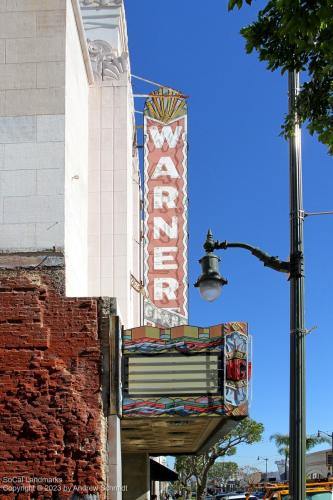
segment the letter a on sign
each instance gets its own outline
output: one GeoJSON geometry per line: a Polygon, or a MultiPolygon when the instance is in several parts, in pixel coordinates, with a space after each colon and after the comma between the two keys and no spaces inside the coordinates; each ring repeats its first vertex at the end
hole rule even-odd
{"type": "Polygon", "coordinates": [[[187,114],[186,101],[178,92],[165,88],[161,88],[150,96],[145,103],[144,116],[145,149],[144,178],[144,278],[145,290],[149,300],[146,305],[145,323],[151,323],[151,310],[152,304],[161,310],[165,309],[169,311],[172,324],[163,326],[175,326],[175,318],[179,324],[186,324],[188,315],[187,241],[188,237],[187,230],[187,114]]]}

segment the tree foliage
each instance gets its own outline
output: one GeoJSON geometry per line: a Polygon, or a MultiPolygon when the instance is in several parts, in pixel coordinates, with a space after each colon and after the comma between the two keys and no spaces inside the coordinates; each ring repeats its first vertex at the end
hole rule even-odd
{"type": "Polygon", "coordinates": [[[283,479],[287,480],[288,478],[288,469],[289,447],[289,435],[279,434],[281,433],[276,433],[270,436],[270,441],[274,441],[278,451],[278,453],[284,457],[285,478],[283,479]]]}
{"type": "Polygon", "coordinates": [[[190,494],[189,482],[193,475],[193,467],[192,460],[192,456],[181,455],[176,457],[175,463],[175,467],[178,473],[178,482],[177,486],[182,490],[184,497],[188,493],[190,494]]]}
{"type": "Polygon", "coordinates": [[[220,483],[224,484],[238,472],[238,466],[236,462],[228,461],[219,462],[215,462],[212,466],[208,472],[208,478],[216,480],[220,483]]]}
{"type": "Polygon", "coordinates": [[[276,433],[270,436],[270,438],[271,442],[272,440],[274,441],[278,451],[278,453],[284,456],[289,456],[289,435],[277,433],[276,433]]]}
{"type": "MultiPolygon", "coordinates": [[[[274,441],[277,447],[279,454],[289,456],[289,434],[284,434],[276,433],[270,436],[270,440],[274,441]]],[[[330,441],[328,437],[314,435],[310,435],[306,437],[306,449],[307,451],[319,444],[330,443],[330,441]]]]}
{"type": "Polygon", "coordinates": [[[193,475],[197,483],[197,498],[202,498],[206,487],[209,471],[215,463],[218,458],[224,456],[233,456],[236,452],[236,446],[242,443],[251,444],[260,441],[264,428],[262,424],[247,418],[238,423],[234,428],[205,453],[197,456],[178,456],[175,463],[176,469],[181,478],[188,477],[187,482],[193,475]]]}
{"type": "MultiPolygon", "coordinates": [[[[279,69],[283,72],[290,70],[303,71],[307,80],[302,85],[296,102],[295,109],[288,114],[283,125],[283,132],[286,137],[292,135],[296,115],[299,123],[307,122],[308,131],[312,134],[317,134],[320,141],[328,147],[329,154],[333,154],[333,0],[270,0],[264,8],[260,10],[256,21],[240,31],[246,40],[246,52],[251,53],[255,48],[258,52],[259,59],[267,62],[267,68],[273,71],[279,69]]],[[[229,0],[228,9],[232,9],[236,6],[241,9],[244,0],[229,0]]],[[[251,4],[253,0],[246,0],[246,3],[251,4]]]]}

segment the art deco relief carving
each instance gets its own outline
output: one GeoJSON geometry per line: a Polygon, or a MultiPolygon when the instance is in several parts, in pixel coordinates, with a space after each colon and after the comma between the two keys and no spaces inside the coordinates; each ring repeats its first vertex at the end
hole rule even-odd
{"type": "Polygon", "coordinates": [[[108,42],[101,40],[93,40],[95,41],[88,40],[88,48],[91,60],[93,71],[95,76],[99,81],[111,79],[119,79],[121,74],[127,70],[128,64],[128,55],[125,51],[119,57],[116,52],[108,42]]]}
{"type": "Polygon", "coordinates": [[[80,0],[81,5],[84,6],[94,7],[98,8],[113,7],[117,7],[123,4],[123,0],[80,0]]]}

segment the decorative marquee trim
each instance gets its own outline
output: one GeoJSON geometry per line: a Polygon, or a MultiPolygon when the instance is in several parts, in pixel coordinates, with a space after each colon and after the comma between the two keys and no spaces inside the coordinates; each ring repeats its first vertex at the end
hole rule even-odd
{"type": "Polygon", "coordinates": [[[121,74],[127,71],[128,67],[128,53],[124,52],[119,56],[109,43],[103,40],[96,40],[92,41],[88,39],[88,49],[91,61],[93,72],[98,81],[109,80],[116,79],[114,80],[119,80],[121,74]]]}
{"type": "MultiPolygon", "coordinates": [[[[228,362],[238,360],[240,355],[246,366],[251,363],[249,356],[249,343],[251,339],[248,333],[247,323],[241,322],[231,322],[208,327],[198,327],[186,325],[170,328],[162,328],[143,326],[122,331],[122,351],[124,359],[133,358],[138,355],[146,355],[156,363],[164,356],[189,356],[201,353],[221,354],[221,392],[217,394],[188,395],[184,394],[174,395],[168,393],[163,395],[135,396],[130,396],[126,389],[123,393],[123,416],[130,417],[153,416],[159,417],[168,416],[244,416],[248,415],[249,384],[250,374],[248,367],[245,377],[240,377],[237,373],[231,378],[228,372],[228,362]]],[[[169,357],[170,361],[175,358],[169,357]]]]}
{"type": "MultiPolygon", "coordinates": [[[[187,137],[187,113],[184,117],[185,127],[185,131],[182,136],[183,142],[183,161],[184,167],[183,182],[184,180],[183,189],[183,202],[184,206],[183,217],[183,245],[184,249],[183,254],[184,262],[183,264],[184,282],[188,284],[188,239],[189,235],[188,230],[188,194],[187,190],[188,174],[187,164],[188,160],[187,155],[188,148],[187,137]]],[[[184,285],[183,292],[183,306],[185,313],[186,317],[188,317],[188,289],[184,285]]]]}

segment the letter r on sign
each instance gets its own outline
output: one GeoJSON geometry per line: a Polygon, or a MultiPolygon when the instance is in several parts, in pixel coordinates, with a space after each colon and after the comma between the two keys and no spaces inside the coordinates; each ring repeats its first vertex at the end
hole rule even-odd
{"type": "Polygon", "coordinates": [[[163,300],[164,296],[169,300],[176,300],[176,295],[175,293],[179,285],[177,280],[173,278],[169,278],[165,277],[166,278],[154,278],[154,300],[159,300],[157,301],[163,300]]]}

